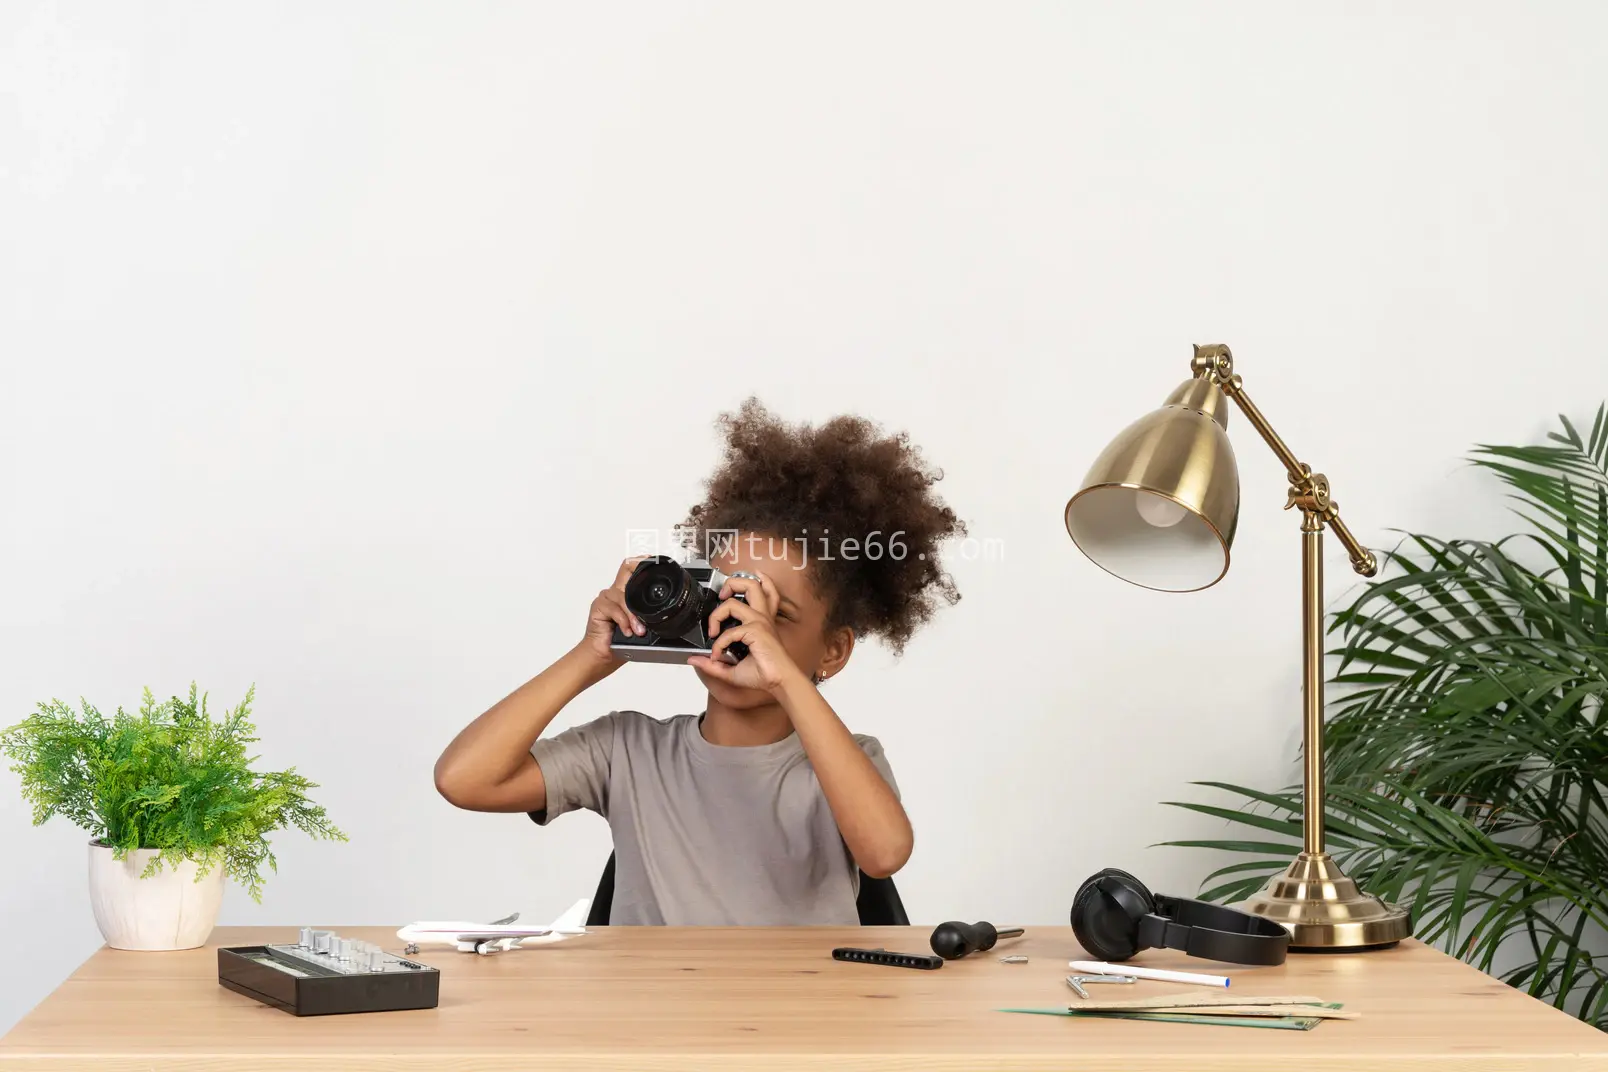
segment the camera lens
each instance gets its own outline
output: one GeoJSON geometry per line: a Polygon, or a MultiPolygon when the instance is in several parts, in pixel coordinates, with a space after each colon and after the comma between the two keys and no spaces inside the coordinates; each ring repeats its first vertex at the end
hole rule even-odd
{"type": "Polygon", "coordinates": [[[686,631],[696,614],[697,608],[693,593],[702,589],[686,570],[672,560],[662,560],[640,567],[625,585],[624,598],[626,605],[646,626],[661,634],[678,635],[686,631]]]}

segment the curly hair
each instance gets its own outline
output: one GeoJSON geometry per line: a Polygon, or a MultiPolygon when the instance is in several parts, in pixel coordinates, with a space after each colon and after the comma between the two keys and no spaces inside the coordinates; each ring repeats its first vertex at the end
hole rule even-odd
{"type": "Polygon", "coordinates": [[[897,656],[917,629],[932,617],[940,597],[952,605],[961,598],[952,580],[941,568],[939,545],[948,537],[966,534],[965,523],[931,490],[943,472],[929,468],[903,432],[886,436],[868,419],[842,414],[816,427],[788,424],[768,412],[755,398],[748,398],[736,413],[721,414],[716,423],[725,438],[724,460],[706,482],[705,500],[691,508],[683,530],[701,546],[709,530],[739,530],[787,540],[806,540],[811,578],[828,608],[827,629],[849,626],[857,636],[878,636],[897,656]],[[831,554],[816,554],[824,546],[831,554]]]}

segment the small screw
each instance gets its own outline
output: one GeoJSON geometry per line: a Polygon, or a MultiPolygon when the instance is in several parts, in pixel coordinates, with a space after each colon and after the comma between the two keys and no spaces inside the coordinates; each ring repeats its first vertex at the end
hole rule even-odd
{"type": "Polygon", "coordinates": [[[416,943],[410,942],[404,947],[404,954],[409,955],[416,955],[419,951],[419,947],[416,943]]]}

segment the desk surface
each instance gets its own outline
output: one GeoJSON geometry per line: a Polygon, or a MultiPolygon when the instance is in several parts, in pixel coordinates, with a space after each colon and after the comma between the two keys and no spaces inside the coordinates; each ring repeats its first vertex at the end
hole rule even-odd
{"type": "MultiPolygon", "coordinates": [[[[1608,1070],[1608,1035],[1415,941],[1368,955],[1295,955],[1276,968],[1221,967],[1170,952],[1146,951],[1135,964],[1229,973],[1237,994],[1301,994],[1339,1002],[1362,1017],[1299,1031],[1024,1015],[997,1011],[1004,1007],[1062,1007],[1079,999],[1064,984],[1068,959],[1082,956],[1068,928],[1042,928],[931,972],[833,961],[830,948],[845,944],[925,953],[929,927],[754,929],[603,928],[559,943],[485,957],[427,948],[416,958],[442,969],[440,1008],[421,1011],[296,1018],[220,987],[217,982],[215,947],[295,940],[290,928],[219,928],[203,949],[165,953],[98,952],[0,1041],[0,1072],[23,1068],[211,1070],[282,1069],[729,1069],[994,1069],[1152,1070],[1341,1069],[1608,1070]],[[1028,955],[1027,964],[1001,964],[1007,952],[1028,955]]],[[[394,929],[340,927],[339,933],[397,950],[394,929]]],[[[1157,981],[1119,989],[1134,996],[1206,991],[1157,981]]]]}

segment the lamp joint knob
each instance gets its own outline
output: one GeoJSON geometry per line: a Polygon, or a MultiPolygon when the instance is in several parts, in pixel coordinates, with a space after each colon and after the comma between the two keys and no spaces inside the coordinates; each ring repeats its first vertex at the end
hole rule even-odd
{"type": "Polygon", "coordinates": [[[1302,482],[1292,484],[1288,489],[1285,509],[1298,508],[1319,521],[1331,520],[1338,508],[1331,498],[1329,481],[1323,473],[1308,474],[1302,482]]]}
{"type": "Polygon", "coordinates": [[[1191,367],[1194,376],[1198,378],[1205,377],[1222,387],[1238,379],[1232,372],[1233,360],[1229,347],[1223,344],[1195,344],[1191,367]]]}

